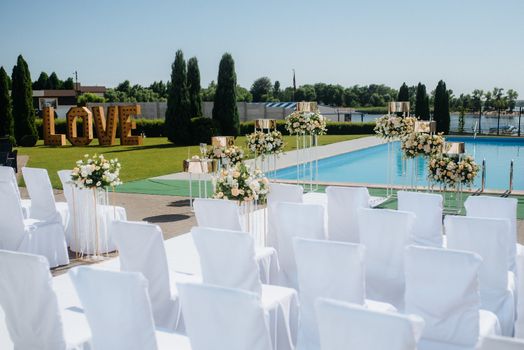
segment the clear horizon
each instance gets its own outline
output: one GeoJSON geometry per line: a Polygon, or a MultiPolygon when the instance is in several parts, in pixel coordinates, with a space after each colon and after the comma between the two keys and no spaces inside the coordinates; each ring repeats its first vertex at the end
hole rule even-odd
{"type": "Polygon", "coordinates": [[[297,85],[311,84],[319,82],[344,86],[382,84],[398,89],[403,82],[413,86],[422,81],[431,92],[441,78],[456,95],[470,92],[476,88],[491,90],[494,86],[519,91],[519,99],[524,99],[524,47],[521,43],[524,32],[524,1],[504,0],[496,2],[465,0],[461,1],[443,0],[438,2],[373,0],[369,1],[266,1],[263,5],[241,1],[152,1],[94,0],[88,3],[59,0],[51,2],[3,0],[0,6],[0,64],[10,73],[18,55],[22,54],[29,64],[32,81],[36,80],[41,71],[55,72],[64,80],[77,70],[81,84],[113,87],[125,80],[146,86],[155,81],[169,79],[176,50],[183,49],[185,58],[198,57],[203,88],[217,77],[219,60],[224,52],[230,52],[235,60],[238,83],[247,89],[258,77],[267,76],[273,81],[279,80],[282,87],[292,86],[292,69],[296,70],[297,85]]]}

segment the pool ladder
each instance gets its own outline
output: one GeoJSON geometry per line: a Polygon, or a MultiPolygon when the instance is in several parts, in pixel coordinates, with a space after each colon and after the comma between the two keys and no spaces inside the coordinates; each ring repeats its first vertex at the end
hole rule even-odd
{"type": "Polygon", "coordinates": [[[509,184],[509,188],[500,196],[503,197],[507,197],[511,194],[513,187],[513,180],[514,164],[514,160],[511,160],[510,165],[509,184]]]}
{"type": "Polygon", "coordinates": [[[485,187],[486,173],[486,161],[487,160],[483,159],[482,164],[482,168],[481,172],[482,176],[481,184],[481,188],[480,188],[471,195],[473,196],[477,196],[484,192],[485,187]]]}

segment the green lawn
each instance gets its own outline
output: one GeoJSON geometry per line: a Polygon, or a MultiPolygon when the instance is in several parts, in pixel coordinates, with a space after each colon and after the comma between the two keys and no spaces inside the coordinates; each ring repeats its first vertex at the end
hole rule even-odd
{"type": "MultiPolygon", "coordinates": [[[[64,169],[72,169],[75,165],[76,160],[81,159],[84,154],[103,154],[108,158],[118,158],[122,165],[121,178],[124,182],[148,178],[182,171],[182,161],[190,155],[199,154],[199,146],[177,147],[167,141],[167,138],[145,138],[143,146],[112,146],[108,147],[98,146],[98,141],[94,140],[90,146],[84,147],[75,147],[71,146],[55,147],[44,146],[43,141],[39,141],[36,147],[17,147],[19,155],[28,155],[29,159],[27,166],[47,169],[49,173],[53,187],[62,188],[56,171],[64,169]]],[[[359,138],[369,135],[327,135],[319,137],[319,144],[322,145],[359,138]]],[[[286,150],[293,150],[296,145],[294,136],[285,136],[286,150]]],[[[244,136],[236,139],[236,145],[244,146],[246,142],[244,136]]]]}

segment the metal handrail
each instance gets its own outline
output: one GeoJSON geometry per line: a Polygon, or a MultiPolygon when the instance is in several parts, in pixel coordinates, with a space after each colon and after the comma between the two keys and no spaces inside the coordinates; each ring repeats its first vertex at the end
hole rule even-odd
{"type": "Polygon", "coordinates": [[[512,159],[510,163],[510,167],[509,182],[509,188],[500,196],[504,197],[508,197],[511,193],[513,189],[513,180],[514,164],[514,160],[512,159]]]}

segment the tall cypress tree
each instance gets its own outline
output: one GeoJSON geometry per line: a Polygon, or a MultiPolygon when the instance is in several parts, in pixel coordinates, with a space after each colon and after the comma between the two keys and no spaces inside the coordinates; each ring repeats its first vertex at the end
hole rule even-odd
{"type": "Polygon", "coordinates": [[[185,145],[191,143],[190,124],[190,105],[189,94],[187,86],[187,81],[186,64],[181,50],[178,50],[172,67],[171,81],[167,104],[167,108],[165,118],[165,124],[167,136],[170,141],[178,145],[185,145]]]}
{"type": "Polygon", "coordinates": [[[17,60],[17,64],[14,66],[12,76],[12,96],[15,137],[18,145],[25,146],[34,146],[38,139],[38,135],[35,123],[35,111],[32,100],[32,84],[29,70],[26,62],[20,54],[17,60]]]}
{"type": "Polygon", "coordinates": [[[423,120],[430,120],[429,109],[429,101],[426,90],[426,86],[419,82],[417,88],[416,93],[415,112],[415,116],[423,120]]]}
{"type": "Polygon", "coordinates": [[[6,72],[3,67],[0,67],[0,137],[8,136],[12,144],[14,141],[14,130],[12,114],[12,110],[11,99],[9,93],[9,78],[6,72]]]}
{"type": "Polygon", "coordinates": [[[228,53],[224,53],[220,62],[214,104],[212,113],[213,119],[217,120],[221,127],[222,135],[237,136],[240,130],[239,120],[239,116],[236,101],[236,76],[233,57],[228,53]]]}
{"type": "Polygon", "coordinates": [[[188,60],[187,69],[187,83],[189,91],[190,105],[190,117],[193,118],[198,117],[202,117],[202,101],[200,93],[201,91],[200,79],[200,75],[197,57],[193,57],[188,60]]]}
{"type": "Polygon", "coordinates": [[[441,80],[438,84],[435,91],[434,110],[434,118],[437,124],[437,132],[442,132],[445,134],[449,134],[450,124],[449,97],[449,94],[446,87],[446,84],[441,80]]]}
{"type": "Polygon", "coordinates": [[[398,93],[397,100],[398,101],[410,101],[409,94],[409,89],[405,82],[404,82],[400,88],[398,93]]]}

